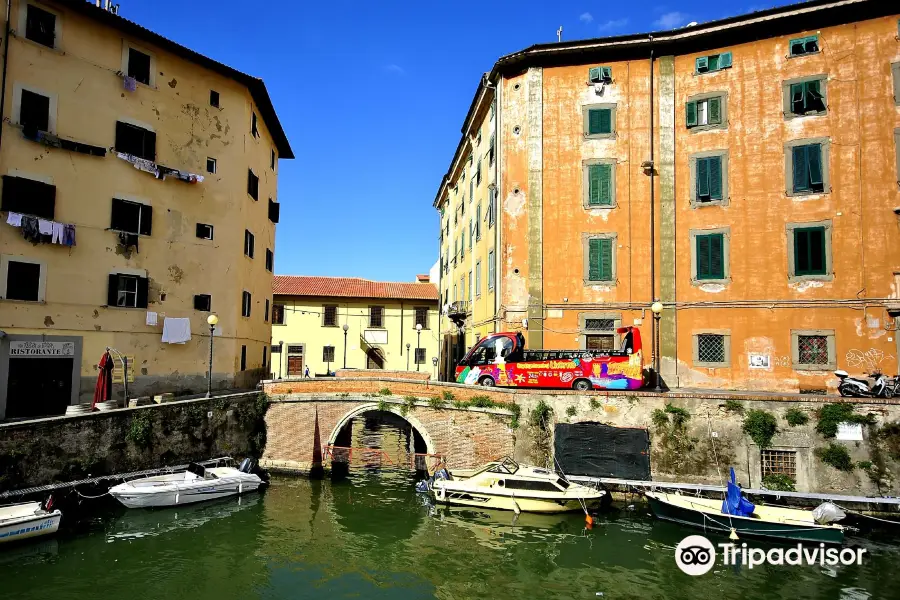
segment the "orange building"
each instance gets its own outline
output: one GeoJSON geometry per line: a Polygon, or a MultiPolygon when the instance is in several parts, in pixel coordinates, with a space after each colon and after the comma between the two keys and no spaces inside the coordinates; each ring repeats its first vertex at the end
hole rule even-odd
{"type": "MultiPolygon", "coordinates": [[[[835,388],[834,369],[896,373],[899,344],[895,315],[900,314],[900,249],[896,239],[900,214],[900,31],[897,6],[873,0],[808,2],[665,32],[539,45],[501,58],[483,78],[463,126],[463,136],[434,203],[442,213],[441,289],[444,314],[462,324],[468,346],[479,336],[501,330],[524,330],[530,347],[603,349],[617,343],[616,326],[637,325],[653,348],[653,300],[663,302],[659,331],[660,373],[669,386],[812,392],[835,388]],[[454,244],[472,225],[449,225],[484,196],[492,228],[462,260],[454,244]],[[457,290],[480,251],[496,260],[490,294],[457,290]],[[472,175],[468,156],[480,157],[475,140],[491,139],[486,189],[465,195],[472,175]]],[[[458,331],[446,318],[445,337],[458,331]]]]}

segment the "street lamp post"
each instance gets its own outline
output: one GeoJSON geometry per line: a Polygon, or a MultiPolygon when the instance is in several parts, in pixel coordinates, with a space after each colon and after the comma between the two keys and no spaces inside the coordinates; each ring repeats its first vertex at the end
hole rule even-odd
{"type": "Polygon", "coordinates": [[[436,381],[438,376],[437,373],[438,357],[433,357],[432,359],[432,363],[434,368],[435,375],[435,379],[436,381]]]}
{"type": "Polygon", "coordinates": [[[345,323],[342,327],[344,334],[344,355],[343,368],[346,369],[347,367],[347,336],[349,328],[348,324],[345,323]]]}
{"type": "Polygon", "coordinates": [[[211,398],[211,385],[213,361],[213,344],[215,328],[218,322],[218,318],[216,314],[212,314],[206,319],[209,326],[210,341],[209,346],[208,382],[206,398],[211,398]]]}
{"type": "Polygon", "coordinates": [[[663,304],[656,300],[651,307],[654,319],[654,356],[653,360],[654,366],[655,384],[654,391],[658,393],[662,392],[660,372],[660,326],[661,314],[663,310],[663,304]]]}
{"type": "MultiPolygon", "coordinates": [[[[418,350],[421,346],[421,335],[422,327],[421,323],[416,324],[417,336],[417,341],[416,354],[418,354],[418,350]]],[[[417,373],[420,369],[420,364],[418,360],[416,360],[416,367],[417,373]]]]}
{"type": "Polygon", "coordinates": [[[279,342],[279,377],[278,375],[279,381],[282,377],[282,372],[284,357],[283,358],[284,343],[281,339],[279,342]]]}
{"type": "Polygon", "coordinates": [[[406,343],[407,363],[407,369],[405,370],[409,371],[409,354],[411,345],[410,343],[406,343]]]}

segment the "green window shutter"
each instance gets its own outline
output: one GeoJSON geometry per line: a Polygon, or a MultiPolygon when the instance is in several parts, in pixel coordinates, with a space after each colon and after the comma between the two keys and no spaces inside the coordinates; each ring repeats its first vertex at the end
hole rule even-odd
{"type": "Polygon", "coordinates": [[[712,55],[708,57],[708,69],[710,72],[719,70],[719,55],[712,55]]]}
{"type": "Polygon", "coordinates": [[[732,65],[732,52],[726,52],[719,55],[719,69],[730,68],[732,65]]]}
{"type": "Polygon", "coordinates": [[[714,279],[725,279],[724,266],[724,234],[710,234],[710,250],[709,269],[710,277],[714,279]]]}
{"type": "Polygon", "coordinates": [[[612,281],[613,277],[612,260],[613,256],[612,239],[606,238],[598,240],[600,243],[600,259],[599,272],[601,281],[612,281]]]}
{"type": "Polygon", "coordinates": [[[604,189],[609,189],[609,169],[610,165],[602,164],[589,165],[589,196],[588,201],[589,205],[600,205],[612,203],[604,198],[604,189]]]}
{"type": "Polygon", "coordinates": [[[707,158],[709,177],[709,194],[710,200],[723,200],[722,164],[722,158],[718,156],[707,158]]]}
{"type": "Polygon", "coordinates": [[[805,38],[799,38],[790,41],[789,46],[790,49],[789,54],[792,56],[796,56],[804,54],[805,50],[804,46],[805,38]]]}
{"type": "Polygon", "coordinates": [[[823,184],[823,175],[821,161],[822,152],[820,143],[807,146],[807,158],[809,173],[809,182],[813,188],[820,188],[823,184]]]}
{"type": "Polygon", "coordinates": [[[793,183],[793,192],[800,192],[809,191],[810,187],[809,182],[809,174],[807,158],[807,146],[796,146],[792,148],[793,183]]]}
{"type": "Polygon", "coordinates": [[[686,106],[686,127],[693,127],[697,125],[697,102],[688,102],[686,106]]]}
{"type": "Polygon", "coordinates": [[[699,158],[696,162],[696,201],[709,201],[709,159],[705,158],[699,158]]]}
{"type": "Polygon", "coordinates": [[[721,97],[716,97],[714,98],[710,98],[707,103],[708,124],[721,124],[721,97]]]}
{"type": "Polygon", "coordinates": [[[824,227],[812,227],[810,228],[798,228],[794,230],[794,249],[795,275],[826,275],[826,262],[825,231],[824,227]]]}
{"type": "Polygon", "coordinates": [[[600,281],[600,265],[601,245],[602,239],[589,239],[588,276],[589,281],[600,281]]]}
{"type": "Polygon", "coordinates": [[[612,109],[600,109],[600,129],[599,133],[604,134],[612,134],[612,109]]]}
{"type": "Polygon", "coordinates": [[[589,82],[599,82],[601,78],[600,67],[589,68],[589,82]]]}
{"type": "Polygon", "coordinates": [[[601,134],[601,110],[597,109],[589,109],[588,114],[589,125],[588,126],[588,135],[601,134]]]}
{"type": "Polygon", "coordinates": [[[708,57],[697,57],[695,61],[696,72],[704,72],[708,70],[708,57]]]}
{"type": "Polygon", "coordinates": [[[805,114],[805,102],[804,83],[790,84],[790,93],[791,113],[796,114],[805,114]]]}
{"type": "Polygon", "coordinates": [[[813,110],[821,112],[826,110],[825,99],[821,91],[821,80],[814,80],[805,83],[805,101],[807,110],[813,110]]]}
{"type": "Polygon", "coordinates": [[[608,206],[612,205],[612,185],[611,181],[612,177],[612,165],[608,164],[602,164],[596,165],[598,174],[599,200],[598,204],[608,206]]]}
{"type": "Polygon", "coordinates": [[[611,67],[601,67],[601,79],[605,81],[612,81],[612,72],[611,67]]]}
{"type": "Polygon", "coordinates": [[[696,278],[699,280],[711,278],[709,274],[710,270],[709,254],[710,240],[708,235],[698,235],[696,238],[696,257],[697,269],[696,278]]]}

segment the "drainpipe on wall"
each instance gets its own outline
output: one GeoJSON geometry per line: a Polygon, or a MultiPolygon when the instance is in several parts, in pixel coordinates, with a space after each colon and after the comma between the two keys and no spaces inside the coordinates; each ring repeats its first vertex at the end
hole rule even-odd
{"type": "MultiPolygon", "coordinates": [[[[649,166],[650,188],[650,255],[651,303],[657,301],[655,274],[655,175],[654,132],[655,121],[654,84],[654,65],[655,59],[652,44],[653,39],[652,35],[648,36],[650,44],[650,84],[649,88],[650,100],[650,122],[649,135],[650,149],[649,166]]],[[[652,339],[653,339],[652,353],[654,375],[658,380],[659,360],[658,334],[656,330],[659,326],[659,319],[653,319],[652,339]]]]}
{"type": "Polygon", "coordinates": [[[3,129],[2,125],[4,114],[6,87],[8,64],[8,58],[9,40],[11,28],[10,22],[11,14],[11,0],[7,0],[6,5],[6,14],[5,33],[3,42],[4,44],[4,51],[2,73],[2,82],[0,82],[0,111],[0,143],[2,143],[2,133],[3,129]]]}
{"type": "Polygon", "coordinates": [[[494,107],[494,125],[493,129],[494,145],[494,182],[495,188],[493,192],[494,200],[493,208],[494,230],[495,241],[494,246],[494,264],[495,268],[493,285],[494,299],[493,324],[493,333],[500,332],[499,319],[501,291],[500,287],[501,279],[500,275],[501,269],[500,255],[501,249],[500,217],[501,213],[500,209],[501,173],[500,165],[501,155],[501,142],[500,129],[501,109],[500,97],[502,85],[486,83],[486,85],[494,90],[494,97],[492,102],[494,107]]]}

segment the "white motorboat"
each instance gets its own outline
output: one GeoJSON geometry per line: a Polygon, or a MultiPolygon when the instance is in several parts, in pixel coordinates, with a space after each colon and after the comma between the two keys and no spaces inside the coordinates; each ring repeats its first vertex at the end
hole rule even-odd
{"type": "Polygon", "coordinates": [[[62,514],[59,510],[52,510],[52,500],[45,506],[40,502],[32,502],[0,506],[0,543],[10,542],[35,537],[54,534],[58,529],[62,514]]]}
{"type": "Polygon", "coordinates": [[[109,494],[129,508],[163,507],[188,504],[256,491],[263,482],[259,476],[251,472],[256,465],[249,459],[245,459],[239,470],[229,466],[207,468],[195,463],[190,464],[187,471],[138,479],[122,483],[110,488],[109,494]]]}
{"type": "Polygon", "coordinates": [[[475,506],[483,508],[540,513],[555,513],[578,510],[597,505],[606,492],[567,481],[556,472],[542,468],[520,465],[510,457],[505,457],[501,461],[491,462],[473,471],[453,471],[446,480],[436,476],[430,485],[432,494],[437,501],[460,506],[475,506]]]}

